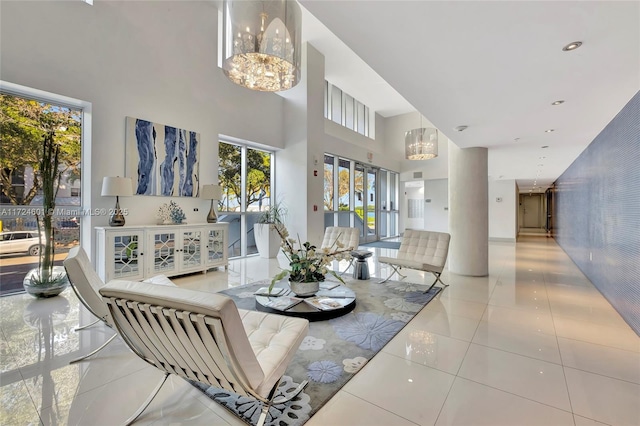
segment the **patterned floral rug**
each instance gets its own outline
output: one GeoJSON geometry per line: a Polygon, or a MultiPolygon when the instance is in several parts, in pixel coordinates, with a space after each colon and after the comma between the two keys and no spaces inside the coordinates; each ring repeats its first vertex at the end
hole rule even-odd
{"type": "MultiPolygon", "coordinates": [[[[300,395],[288,403],[272,406],[265,425],[302,425],[316,412],[411,320],[442,288],[435,287],[428,293],[423,293],[425,286],[416,284],[393,281],[381,284],[371,280],[367,281],[345,279],[348,285],[356,294],[357,305],[353,311],[341,317],[326,321],[310,322],[309,332],[286,372],[278,393],[287,393],[306,379],[310,382],[300,395]]],[[[194,386],[198,387],[210,397],[230,410],[249,424],[256,425],[262,405],[255,400],[239,396],[193,381],[194,386]]],[[[253,293],[259,288],[270,284],[265,280],[221,292],[233,298],[240,309],[255,310],[255,297],[253,293]]]]}

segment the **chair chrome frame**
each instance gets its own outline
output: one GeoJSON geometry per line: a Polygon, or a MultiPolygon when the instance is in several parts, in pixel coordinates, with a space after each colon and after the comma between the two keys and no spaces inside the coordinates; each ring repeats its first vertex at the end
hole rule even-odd
{"type": "Polygon", "coordinates": [[[277,366],[266,376],[249,340],[247,329],[261,337],[259,331],[271,333],[269,343],[288,343],[296,350],[308,331],[308,320],[250,311],[239,311],[229,297],[213,293],[207,293],[175,287],[150,288],[149,284],[114,280],[99,290],[109,309],[116,329],[133,352],[146,362],[162,371],[163,377],[144,402],[124,424],[130,425],[144,412],[166,382],[169,375],[173,374],[258,400],[264,405],[257,422],[259,426],[264,424],[271,406],[292,400],[304,389],[309,381],[304,381],[292,392],[279,398],[275,397],[286,367],[296,351],[290,350],[280,354],[278,359],[268,359],[277,366]]]}

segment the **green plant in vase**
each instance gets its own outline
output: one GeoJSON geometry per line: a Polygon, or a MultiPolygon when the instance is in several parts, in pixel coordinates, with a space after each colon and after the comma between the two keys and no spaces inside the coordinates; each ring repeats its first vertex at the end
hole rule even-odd
{"type": "Polygon", "coordinates": [[[343,279],[334,271],[327,267],[335,260],[346,260],[350,258],[351,249],[347,249],[337,239],[329,248],[319,249],[308,241],[303,243],[298,239],[289,238],[289,234],[284,224],[274,225],[281,239],[281,246],[285,255],[288,259],[290,268],[282,271],[272,279],[269,291],[270,293],[276,282],[288,276],[291,289],[296,295],[305,296],[315,294],[319,288],[319,283],[325,281],[327,273],[333,276],[344,285],[343,279]]]}
{"type": "Polygon", "coordinates": [[[36,220],[38,227],[41,249],[39,253],[38,268],[29,271],[23,282],[23,286],[28,293],[36,297],[47,297],[56,296],[65,289],[68,284],[66,274],[62,266],[54,266],[55,254],[55,229],[53,225],[53,217],[55,210],[55,201],[59,186],[59,181],[62,175],[60,168],[60,146],[55,140],[55,134],[52,130],[43,137],[42,155],[39,165],[39,174],[41,179],[43,196],[43,207],[42,216],[36,214],[36,220]],[[44,245],[42,241],[44,237],[44,245]]]}

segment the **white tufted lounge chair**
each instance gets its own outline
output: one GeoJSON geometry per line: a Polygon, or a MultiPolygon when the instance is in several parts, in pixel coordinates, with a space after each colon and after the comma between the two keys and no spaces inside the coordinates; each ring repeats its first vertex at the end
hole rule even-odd
{"type": "Polygon", "coordinates": [[[387,281],[396,273],[405,278],[406,276],[400,273],[399,269],[403,268],[414,269],[432,273],[436,278],[429,288],[425,291],[428,292],[438,281],[445,287],[448,285],[441,281],[440,276],[444,268],[447,258],[450,239],[450,234],[423,230],[416,230],[408,229],[404,232],[397,257],[379,257],[378,262],[388,264],[393,268],[393,272],[385,279],[379,282],[383,283],[387,281]]]}
{"type": "MultiPolygon", "coordinates": [[[[82,304],[98,319],[90,324],[76,328],[76,331],[84,330],[101,321],[110,328],[113,328],[113,323],[107,307],[98,293],[98,289],[105,285],[93,268],[86,253],[80,246],[71,249],[67,257],[63,262],[69,281],[74,292],[82,304]]],[[[117,337],[117,333],[114,333],[103,345],[88,354],[73,360],[69,363],[79,362],[95,354],[101,350],[117,337]]]]}
{"type": "Polygon", "coordinates": [[[130,348],[143,360],[164,372],[164,377],[145,402],[125,424],[134,422],[151,402],[165,382],[169,374],[173,374],[245,396],[255,398],[264,404],[258,425],[263,425],[271,404],[279,404],[292,399],[307,385],[306,381],[286,397],[275,398],[277,388],[288,365],[308,331],[308,321],[304,319],[238,309],[232,299],[224,295],[180,288],[117,280],[112,280],[99,291],[108,306],[118,332],[130,348]]]}
{"type": "MultiPolygon", "coordinates": [[[[335,249],[335,244],[337,240],[343,245],[345,250],[357,250],[359,245],[359,229],[350,227],[326,227],[322,243],[320,249],[328,248],[335,249]]],[[[344,274],[351,266],[355,258],[352,257],[349,264],[345,270],[339,274],[344,274]]]]}

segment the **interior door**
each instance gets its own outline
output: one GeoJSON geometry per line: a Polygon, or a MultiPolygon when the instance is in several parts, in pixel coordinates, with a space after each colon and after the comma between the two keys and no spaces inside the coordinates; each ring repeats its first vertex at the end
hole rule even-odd
{"type": "Polygon", "coordinates": [[[526,195],[523,198],[523,224],[525,228],[541,228],[540,216],[541,208],[541,201],[538,195],[534,196],[526,195]]]}

